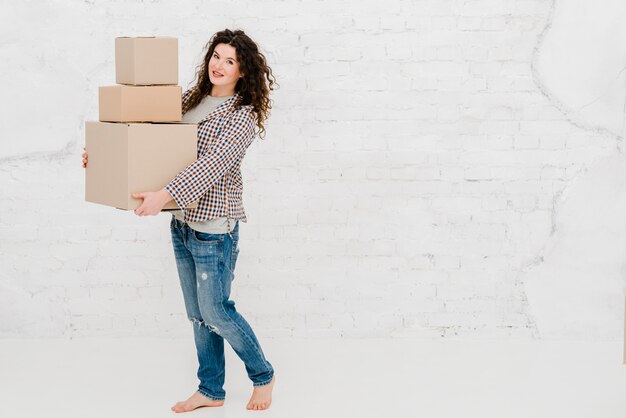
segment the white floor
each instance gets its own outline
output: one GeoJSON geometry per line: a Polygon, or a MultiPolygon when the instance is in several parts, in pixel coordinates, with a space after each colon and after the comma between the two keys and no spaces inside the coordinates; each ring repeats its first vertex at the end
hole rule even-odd
{"type": "Polygon", "coordinates": [[[252,389],[242,363],[227,343],[226,403],[221,408],[202,408],[180,415],[169,410],[176,401],[185,399],[197,388],[195,351],[192,339],[136,339],[0,340],[0,418],[50,418],[63,417],[98,418],[200,416],[225,417],[259,416],[288,418],[329,417],[456,417],[541,418],[567,417],[626,418],[626,370],[621,343],[454,341],[435,342],[411,340],[260,339],[265,353],[276,369],[276,382],[272,407],[265,411],[247,411],[245,407],[252,389]]]}

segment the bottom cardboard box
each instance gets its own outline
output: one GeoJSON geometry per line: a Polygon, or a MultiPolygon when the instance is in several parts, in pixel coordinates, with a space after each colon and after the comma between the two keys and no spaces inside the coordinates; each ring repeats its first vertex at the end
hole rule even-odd
{"type": "MultiPolygon", "coordinates": [[[[85,127],[85,148],[90,158],[85,173],[85,201],[110,206],[125,210],[133,210],[140,206],[143,200],[133,198],[131,193],[161,190],[165,186],[181,171],[197,160],[197,125],[185,123],[118,123],[87,121],[85,127]]],[[[180,209],[173,199],[165,206],[164,210],[180,209]]],[[[188,208],[197,207],[197,202],[193,202],[188,208]]]]}

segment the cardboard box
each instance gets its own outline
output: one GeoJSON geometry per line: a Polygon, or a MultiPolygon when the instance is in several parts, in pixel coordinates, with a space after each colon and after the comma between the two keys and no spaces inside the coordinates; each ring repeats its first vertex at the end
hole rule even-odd
{"type": "Polygon", "coordinates": [[[177,38],[171,37],[117,37],[115,41],[116,84],[142,85],[178,85],[178,43],[177,38]]]}
{"type": "MultiPolygon", "coordinates": [[[[161,124],[145,123],[117,123],[87,121],[85,127],[86,149],[90,158],[86,169],[85,200],[126,210],[135,210],[144,200],[132,198],[131,194],[136,192],[157,191],[163,188],[181,171],[197,160],[197,125],[184,123],[161,124]]],[[[163,209],[180,209],[172,199],[163,209]]],[[[189,208],[198,206],[195,201],[189,208]]]]}
{"type": "Polygon", "coordinates": [[[114,122],[177,122],[182,120],[182,88],[178,86],[136,86],[119,85],[99,87],[99,120],[114,122]]]}

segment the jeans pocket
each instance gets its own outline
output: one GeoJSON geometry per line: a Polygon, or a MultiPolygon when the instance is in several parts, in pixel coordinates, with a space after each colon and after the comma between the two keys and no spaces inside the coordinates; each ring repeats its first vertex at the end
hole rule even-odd
{"type": "Polygon", "coordinates": [[[194,239],[199,242],[204,243],[210,244],[220,243],[224,240],[223,234],[212,234],[199,231],[191,229],[194,239]]]}

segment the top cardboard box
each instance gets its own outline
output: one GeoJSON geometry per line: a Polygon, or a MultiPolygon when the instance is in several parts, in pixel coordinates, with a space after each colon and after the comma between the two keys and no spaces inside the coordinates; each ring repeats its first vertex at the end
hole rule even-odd
{"type": "Polygon", "coordinates": [[[116,83],[132,85],[178,85],[178,43],[177,38],[171,37],[117,37],[115,41],[115,53],[116,83]]]}

